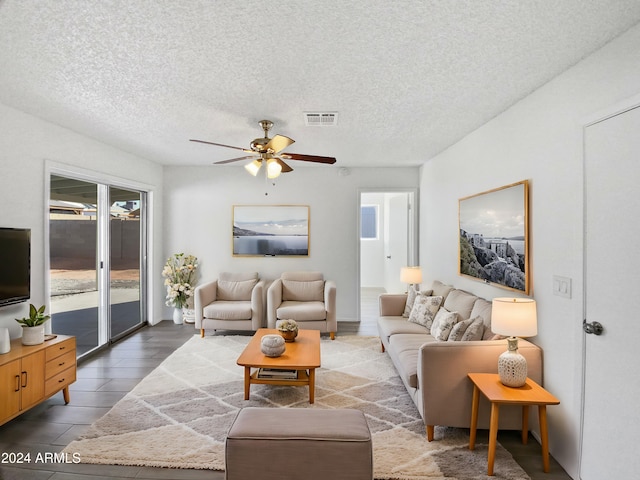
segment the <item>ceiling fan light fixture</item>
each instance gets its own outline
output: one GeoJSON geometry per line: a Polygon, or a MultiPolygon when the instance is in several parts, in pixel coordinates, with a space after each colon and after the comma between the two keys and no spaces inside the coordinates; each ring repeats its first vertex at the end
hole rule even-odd
{"type": "Polygon", "coordinates": [[[279,177],[281,172],[282,172],[282,167],[275,158],[273,158],[267,161],[267,178],[275,178],[279,177]]]}
{"type": "Polygon", "coordinates": [[[267,177],[270,179],[276,178],[280,175],[282,170],[282,166],[279,164],[277,160],[272,158],[267,161],[267,177]]]}
{"type": "Polygon", "coordinates": [[[260,169],[262,164],[262,161],[258,159],[255,160],[245,165],[245,168],[251,175],[256,176],[260,169]]]}

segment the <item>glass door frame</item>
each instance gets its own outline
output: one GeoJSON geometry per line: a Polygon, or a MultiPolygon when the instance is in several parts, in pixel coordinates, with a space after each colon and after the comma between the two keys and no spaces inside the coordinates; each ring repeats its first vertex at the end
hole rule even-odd
{"type": "Polygon", "coordinates": [[[111,258],[111,239],[110,235],[111,231],[111,218],[109,212],[105,215],[105,223],[106,241],[104,247],[104,252],[101,258],[105,259],[105,290],[108,290],[107,294],[104,299],[106,307],[104,311],[110,313],[104,321],[108,326],[106,334],[110,342],[112,343],[125,336],[137,329],[142,325],[148,324],[147,308],[147,304],[145,292],[147,292],[147,257],[148,247],[147,242],[148,238],[147,231],[147,213],[148,208],[147,201],[147,192],[131,188],[126,188],[120,185],[108,184],[110,185],[102,185],[106,190],[106,203],[109,209],[113,205],[114,201],[110,198],[110,192],[112,187],[119,189],[130,191],[139,195],[140,207],[140,220],[139,227],[140,231],[139,244],[139,304],[139,313],[141,322],[130,327],[125,330],[114,335],[111,329],[111,310],[112,306],[110,292],[111,294],[111,280],[110,275],[112,271],[111,258]]]}
{"type": "Polygon", "coordinates": [[[85,355],[105,347],[134,330],[150,323],[152,300],[148,280],[150,274],[149,269],[148,254],[152,237],[150,233],[151,203],[151,187],[148,185],[76,167],[45,161],[45,189],[44,241],[45,289],[48,294],[48,303],[50,303],[50,252],[49,205],[51,194],[50,178],[54,175],[96,184],[98,212],[97,219],[97,257],[96,262],[99,299],[98,312],[98,347],[88,351],[85,355]],[[140,309],[141,319],[140,323],[111,339],[110,337],[110,237],[109,220],[110,216],[109,193],[110,186],[140,193],[141,202],[140,237],[140,309]]]}

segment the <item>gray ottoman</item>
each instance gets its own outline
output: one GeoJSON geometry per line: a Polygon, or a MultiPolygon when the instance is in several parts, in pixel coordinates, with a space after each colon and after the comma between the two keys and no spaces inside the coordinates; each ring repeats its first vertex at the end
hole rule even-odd
{"type": "Polygon", "coordinates": [[[350,409],[276,408],[258,408],[248,407],[240,411],[230,429],[226,438],[225,467],[227,480],[329,480],[371,480],[373,476],[373,464],[371,435],[364,415],[361,411],[350,409]]]}

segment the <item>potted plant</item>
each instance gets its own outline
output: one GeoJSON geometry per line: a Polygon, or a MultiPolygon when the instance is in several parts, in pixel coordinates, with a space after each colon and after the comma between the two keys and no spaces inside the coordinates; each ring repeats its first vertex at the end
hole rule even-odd
{"type": "Polygon", "coordinates": [[[21,319],[16,319],[17,322],[22,325],[23,330],[22,341],[22,345],[36,345],[44,343],[44,332],[45,322],[52,318],[48,315],[45,315],[45,305],[43,305],[39,308],[37,308],[32,304],[30,304],[29,311],[29,317],[25,317],[21,319]]]}
{"type": "Polygon", "coordinates": [[[161,275],[166,279],[164,283],[167,289],[166,302],[166,306],[174,306],[173,319],[174,323],[179,324],[183,324],[183,308],[187,308],[189,299],[193,296],[196,282],[197,284],[197,271],[198,265],[196,256],[177,253],[168,258],[161,275]]]}
{"type": "Polygon", "coordinates": [[[284,320],[280,320],[276,323],[276,327],[285,340],[285,342],[294,342],[298,334],[298,326],[296,321],[291,319],[286,319],[284,320]]]}

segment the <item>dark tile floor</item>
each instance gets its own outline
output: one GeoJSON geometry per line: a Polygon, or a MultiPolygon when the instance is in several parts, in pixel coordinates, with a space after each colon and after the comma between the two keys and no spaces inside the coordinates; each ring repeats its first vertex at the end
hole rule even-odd
{"type": "MultiPolygon", "coordinates": [[[[221,480],[225,477],[222,472],[208,471],[64,463],[43,457],[36,464],[37,454],[53,454],[61,451],[66,445],[84,432],[90,424],[99,418],[170,354],[196,332],[192,325],[177,326],[166,320],[153,327],[145,327],[107,349],[97,353],[79,364],[78,379],[71,387],[71,403],[65,406],[60,393],[8,423],[0,427],[0,453],[4,455],[10,452],[20,454],[31,453],[31,464],[6,463],[3,455],[0,459],[0,480],[46,479],[51,480],[104,480],[116,478],[194,480],[198,479],[221,480]]],[[[552,458],[550,474],[542,473],[539,445],[532,436],[527,446],[521,445],[518,432],[500,432],[499,442],[508,449],[533,480],[566,480],[570,478],[552,458]]],[[[363,322],[340,322],[338,335],[377,335],[375,323],[363,320],[363,322]]],[[[481,431],[479,435],[479,441],[487,433],[481,431]]]]}

